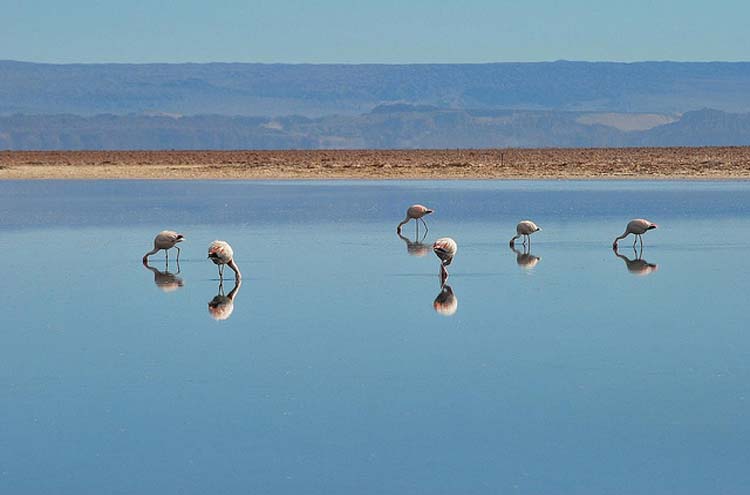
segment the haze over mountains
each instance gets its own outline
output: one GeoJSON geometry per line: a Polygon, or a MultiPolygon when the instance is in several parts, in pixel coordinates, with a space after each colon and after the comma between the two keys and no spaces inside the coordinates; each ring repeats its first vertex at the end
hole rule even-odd
{"type": "Polygon", "coordinates": [[[160,64],[85,64],[61,65],[0,61],[0,149],[124,149],[445,148],[465,147],[750,145],[750,63],[680,63],[676,62],[608,63],[579,62],[413,65],[160,64]]]}

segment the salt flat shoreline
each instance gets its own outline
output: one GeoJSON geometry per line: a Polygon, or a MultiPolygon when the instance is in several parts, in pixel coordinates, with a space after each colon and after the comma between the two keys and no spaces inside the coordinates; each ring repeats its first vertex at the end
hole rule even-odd
{"type": "Polygon", "coordinates": [[[385,180],[390,179],[660,179],[750,180],[750,147],[673,147],[665,148],[505,149],[414,150],[309,150],[273,151],[0,151],[0,180],[39,179],[142,179],[219,180],[351,179],[385,180]]]}

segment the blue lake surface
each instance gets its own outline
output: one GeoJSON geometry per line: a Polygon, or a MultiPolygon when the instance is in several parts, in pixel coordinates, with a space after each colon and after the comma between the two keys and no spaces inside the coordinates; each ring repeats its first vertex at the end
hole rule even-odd
{"type": "Polygon", "coordinates": [[[5,302],[0,322],[0,494],[495,494],[662,494],[745,493],[750,485],[750,337],[747,326],[750,262],[750,182],[290,182],[0,181],[0,294],[5,302]],[[231,273],[220,289],[216,268],[205,256],[213,239],[230,241],[244,278],[237,291],[231,273]],[[163,253],[153,256],[148,270],[140,260],[162,228],[186,234],[178,269],[172,252],[167,275],[163,253]],[[661,227],[645,235],[642,254],[624,240],[616,257],[610,243],[633,217],[647,217],[661,227]],[[439,263],[429,246],[442,236],[454,237],[460,248],[450,268],[450,294],[440,288],[439,263]],[[423,247],[417,241],[414,222],[407,224],[400,239],[394,229],[412,202],[435,208],[423,247]],[[517,222],[529,217],[544,229],[534,235],[530,253],[507,245],[517,222]],[[212,313],[208,304],[221,290],[226,297],[212,313]]]}

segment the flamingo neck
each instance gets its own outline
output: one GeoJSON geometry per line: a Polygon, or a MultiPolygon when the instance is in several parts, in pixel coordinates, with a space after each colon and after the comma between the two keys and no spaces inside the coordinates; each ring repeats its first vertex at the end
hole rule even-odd
{"type": "Polygon", "coordinates": [[[241,280],[242,276],[240,271],[234,260],[230,260],[227,264],[235,273],[235,276],[236,280],[241,280]]]}
{"type": "Polygon", "coordinates": [[[148,257],[155,254],[159,251],[159,248],[155,247],[154,248],[154,249],[149,252],[146,253],[143,257],[143,262],[146,262],[148,257]]]}
{"type": "Polygon", "coordinates": [[[616,242],[623,239],[629,235],[629,232],[626,230],[624,233],[619,236],[615,238],[615,242],[616,242]]]}

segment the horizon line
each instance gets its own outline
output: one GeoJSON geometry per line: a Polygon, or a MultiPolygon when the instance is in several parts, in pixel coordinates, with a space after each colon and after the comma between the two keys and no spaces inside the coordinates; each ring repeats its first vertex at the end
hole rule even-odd
{"type": "Polygon", "coordinates": [[[137,62],[108,61],[90,62],[56,62],[12,59],[0,59],[0,63],[14,63],[21,64],[69,66],[78,65],[257,65],[332,66],[454,66],[505,65],[521,65],[562,64],[566,63],[573,64],[610,64],[625,65],[648,64],[749,64],[750,59],[746,60],[640,60],[627,61],[609,60],[582,60],[564,59],[529,61],[494,61],[472,62],[335,62],[292,62],[284,61],[268,62],[246,61],[201,61],[137,62]]]}

